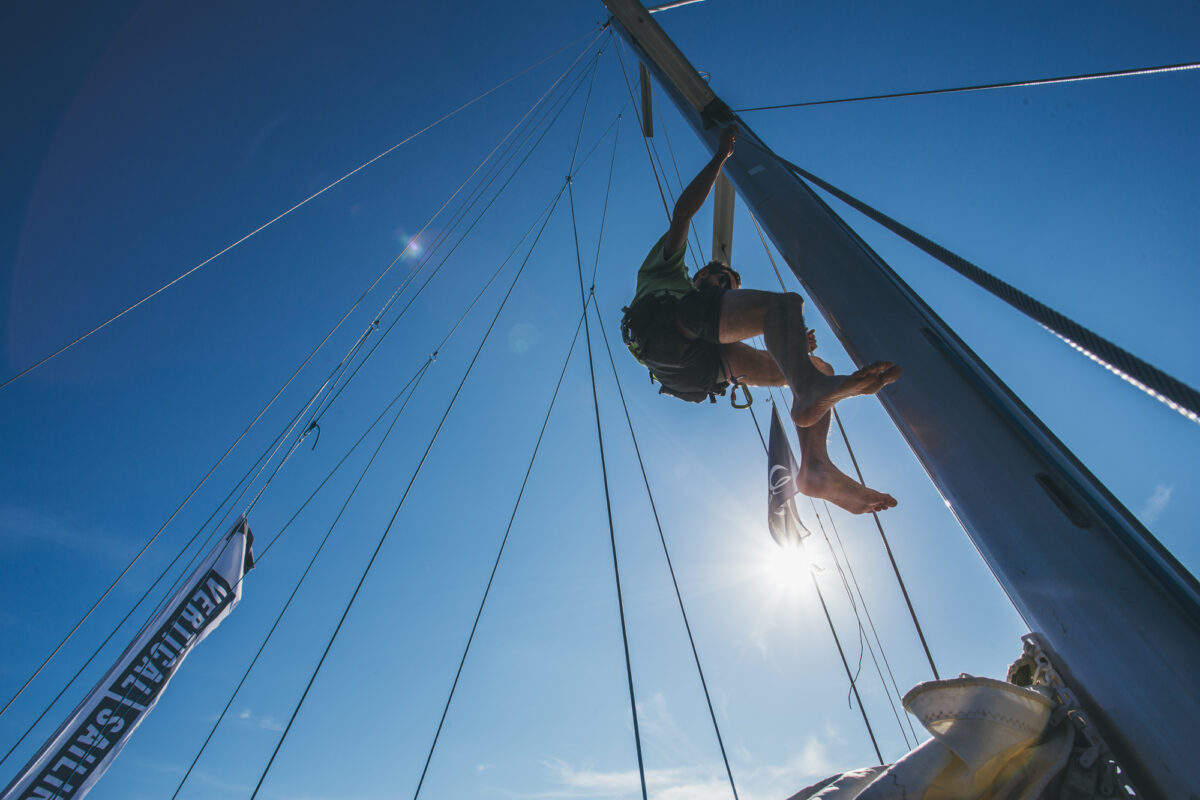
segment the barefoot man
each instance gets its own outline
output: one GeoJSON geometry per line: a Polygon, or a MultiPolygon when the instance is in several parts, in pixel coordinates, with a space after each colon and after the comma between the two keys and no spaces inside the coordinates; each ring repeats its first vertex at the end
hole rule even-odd
{"type": "Polygon", "coordinates": [[[797,486],[806,495],[827,500],[855,514],[882,511],[897,505],[893,496],[864,487],[831,464],[826,445],[833,406],[843,398],[874,393],[900,376],[900,367],[889,362],[875,362],[847,376],[837,376],[826,362],[810,354],[817,341],[803,323],[803,299],[797,294],[740,289],[740,275],[720,262],[710,263],[689,279],[684,254],[690,221],[703,205],[736,141],[736,125],[724,130],[716,154],[681,194],[675,206],[668,231],[653,247],[638,273],[637,289],[621,326],[631,352],[650,369],[664,393],[696,402],[723,393],[730,383],[764,386],[789,386],[793,395],[791,415],[797,429],[802,454],[797,486]],[[764,336],[765,352],[742,342],[758,335],[764,336]]]}

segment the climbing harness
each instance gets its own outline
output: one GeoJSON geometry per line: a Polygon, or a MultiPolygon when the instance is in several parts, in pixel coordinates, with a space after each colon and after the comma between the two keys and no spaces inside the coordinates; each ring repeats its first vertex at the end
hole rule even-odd
{"type": "MultiPolygon", "coordinates": [[[[624,308],[621,324],[622,339],[632,355],[649,370],[650,383],[659,383],[659,393],[675,397],[689,402],[700,403],[707,399],[712,404],[716,404],[716,396],[725,396],[725,385],[713,390],[696,389],[692,390],[674,388],[663,383],[646,360],[647,344],[658,334],[675,334],[675,328],[664,321],[674,320],[674,309],[677,298],[669,292],[664,291],[644,297],[624,308]]],[[[734,401],[734,407],[748,407],[738,405],[734,401]]]]}

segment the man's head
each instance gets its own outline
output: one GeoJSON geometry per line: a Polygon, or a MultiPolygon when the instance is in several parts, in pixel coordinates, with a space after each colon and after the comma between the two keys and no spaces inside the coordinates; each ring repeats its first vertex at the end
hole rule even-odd
{"type": "Polygon", "coordinates": [[[740,274],[723,263],[715,261],[710,263],[696,273],[691,281],[697,289],[707,285],[715,286],[727,289],[738,289],[741,285],[740,274]]]}

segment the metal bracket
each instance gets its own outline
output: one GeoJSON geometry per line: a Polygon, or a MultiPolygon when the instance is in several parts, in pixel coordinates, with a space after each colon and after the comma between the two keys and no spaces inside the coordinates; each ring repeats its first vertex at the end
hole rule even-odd
{"type": "Polygon", "coordinates": [[[1117,762],[1112,752],[1080,704],[1076,695],[1066,684],[1051,660],[1050,651],[1040,633],[1031,633],[1022,637],[1023,653],[1008,669],[1007,680],[1015,685],[1043,689],[1058,704],[1049,721],[1054,727],[1068,719],[1077,733],[1076,743],[1070,761],[1065,769],[1065,780],[1060,793],[1044,794],[1042,799],[1061,798],[1075,800],[1116,797],[1138,798],[1143,796],[1131,785],[1126,773],[1117,762]]]}

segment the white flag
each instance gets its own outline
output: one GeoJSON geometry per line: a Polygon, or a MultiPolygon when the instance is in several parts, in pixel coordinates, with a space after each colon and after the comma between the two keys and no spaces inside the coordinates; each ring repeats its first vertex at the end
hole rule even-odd
{"type": "Polygon", "coordinates": [[[240,599],[242,576],[253,566],[252,535],[244,517],[239,519],[176,593],[147,625],[79,706],[0,795],[0,800],[73,800],[83,797],[111,764],[139,724],[152,709],[171,678],[189,652],[229,614],[240,599]]]}

